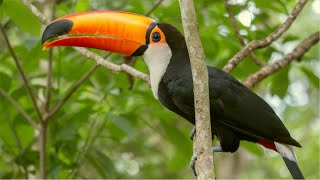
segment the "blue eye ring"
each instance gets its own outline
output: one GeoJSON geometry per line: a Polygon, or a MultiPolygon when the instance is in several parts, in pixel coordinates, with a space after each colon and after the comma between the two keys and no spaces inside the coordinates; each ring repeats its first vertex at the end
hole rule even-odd
{"type": "Polygon", "coordinates": [[[159,42],[161,39],[161,37],[160,33],[156,32],[155,31],[152,35],[152,41],[155,42],[159,42]]]}

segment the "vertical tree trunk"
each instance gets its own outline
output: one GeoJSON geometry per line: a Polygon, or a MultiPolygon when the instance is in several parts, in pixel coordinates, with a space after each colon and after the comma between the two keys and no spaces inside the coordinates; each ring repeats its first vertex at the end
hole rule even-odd
{"type": "Polygon", "coordinates": [[[198,26],[194,7],[193,0],[179,0],[180,7],[183,26],[191,63],[193,80],[195,109],[196,130],[196,134],[194,138],[194,152],[197,153],[197,160],[195,168],[199,179],[214,179],[213,154],[211,149],[212,143],[211,127],[210,116],[209,93],[208,82],[208,74],[207,67],[205,63],[205,58],[200,39],[198,30],[198,26]]]}

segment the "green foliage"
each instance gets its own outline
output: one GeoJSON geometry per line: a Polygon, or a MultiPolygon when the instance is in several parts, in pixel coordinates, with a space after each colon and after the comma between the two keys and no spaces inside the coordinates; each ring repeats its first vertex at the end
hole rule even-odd
{"type": "Polygon", "coordinates": [[[289,73],[289,66],[285,66],[281,71],[277,73],[273,76],[272,75],[272,80],[270,84],[270,91],[271,95],[276,95],[283,99],[287,92],[288,87],[289,83],[289,76],[288,71],[289,73]]]}
{"type": "MultiPolygon", "coordinates": [[[[50,120],[47,137],[47,170],[48,178],[106,178],[194,178],[188,164],[192,153],[192,142],[188,137],[192,125],[179,116],[167,110],[154,98],[148,85],[143,81],[134,79],[131,86],[130,77],[123,73],[115,73],[100,66],[80,87],[50,120]]],[[[319,68],[319,45],[315,46],[297,62],[296,61],[272,76],[259,83],[254,90],[271,104],[287,126],[292,136],[304,145],[302,149],[297,149],[297,156],[302,170],[307,178],[319,178],[319,68]]],[[[41,23],[19,0],[0,0],[0,22],[5,29],[13,48],[29,80],[41,111],[43,113],[47,87],[48,66],[48,51],[42,51],[42,45],[40,41],[41,23]]],[[[39,176],[39,131],[29,124],[13,105],[0,95],[0,178],[33,178],[39,176]]],[[[242,48],[228,18],[222,1],[200,0],[195,2],[201,37],[208,65],[222,68],[232,56],[242,48]]],[[[265,151],[256,144],[242,142],[238,154],[215,154],[216,174],[218,178],[291,178],[280,157],[269,151],[265,151]],[[225,172],[235,172],[230,175],[225,172]],[[241,167],[241,171],[235,170],[241,167]]],[[[296,0],[271,2],[266,0],[249,1],[229,6],[236,17],[243,11],[255,7],[260,10],[254,14],[250,27],[245,26],[238,20],[236,20],[246,42],[263,38],[275,30],[284,20],[283,16],[289,14],[297,2],[296,0]]],[[[61,47],[53,49],[52,84],[50,106],[50,110],[65,96],[69,89],[73,85],[94,66],[94,62],[85,58],[71,48],[61,47]]],[[[310,1],[292,26],[277,42],[266,48],[255,51],[256,57],[266,63],[270,63],[274,54],[285,54],[290,52],[291,45],[301,41],[318,28],[319,16],[313,12],[310,1]]],[[[38,118],[25,87],[8,49],[0,35],[0,87],[5,91],[39,124],[38,118]]],[[[119,10],[144,14],[158,1],[142,0],[137,1],[119,0],[75,0],[71,1],[59,0],[56,5],[56,18],[70,13],[102,9],[119,10]]],[[[178,1],[170,0],[162,3],[150,16],[161,22],[171,23],[182,31],[178,1]]],[[[260,69],[249,56],[230,74],[241,80],[260,69]]],[[[32,1],[41,12],[51,10],[53,6],[44,6],[44,1],[32,1]]],[[[140,57],[133,66],[144,73],[149,72],[140,57]]],[[[113,54],[106,60],[119,64],[124,62],[122,56],[113,54]]],[[[94,51],[104,56],[106,52],[94,51]]],[[[219,144],[215,138],[214,144],[219,144]]]]}
{"type": "Polygon", "coordinates": [[[40,23],[30,10],[25,7],[19,0],[5,0],[2,5],[3,7],[4,12],[9,16],[11,20],[15,22],[19,27],[22,30],[31,34],[31,35],[35,35],[39,36],[40,34],[40,23]]]}

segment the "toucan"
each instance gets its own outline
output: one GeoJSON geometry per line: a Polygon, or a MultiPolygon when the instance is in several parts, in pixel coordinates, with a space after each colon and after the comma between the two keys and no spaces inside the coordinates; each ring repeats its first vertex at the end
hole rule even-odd
{"type": "MultiPolygon", "coordinates": [[[[93,11],[89,12],[84,12],[68,15],[57,19],[50,23],[43,32],[42,41],[45,49],[57,46],[75,46],[92,48],[104,50],[122,54],[126,56],[142,56],[149,70],[150,76],[151,89],[154,97],[158,100],[168,109],[181,116],[191,123],[195,125],[195,116],[193,86],[192,74],[189,56],[184,36],[172,25],[165,23],[160,23],[153,19],[140,15],[128,12],[110,11],[93,11]]],[[[304,179],[303,175],[297,163],[297,158],[293,150],[293,146],[301,147],[300,143],[292,138],[284,124],[271,107],[260,97],[229,74],[219,69],[208,66],[210,106],[212,133],[213,137],[217,136],[221,146],[213,148],[214,151],[227,152],[235,152],[238,148],[241,140],[257,143],[268,149],[274,150],[280,154],[284,160],[291,174],[294,179],[304,179]]]]}

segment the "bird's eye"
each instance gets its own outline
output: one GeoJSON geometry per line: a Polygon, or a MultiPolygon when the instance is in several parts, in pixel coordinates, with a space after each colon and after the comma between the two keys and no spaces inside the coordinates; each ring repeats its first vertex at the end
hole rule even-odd
{"type": "Polygon", "coordinates": [[[152,34],[152,41],[155,42],[159,42],[161,40],[161,36],[160,33],[156,32],[152,34]]]}

